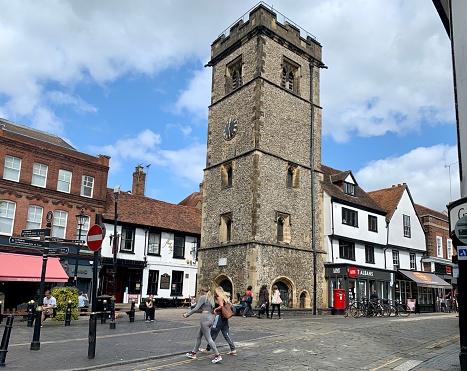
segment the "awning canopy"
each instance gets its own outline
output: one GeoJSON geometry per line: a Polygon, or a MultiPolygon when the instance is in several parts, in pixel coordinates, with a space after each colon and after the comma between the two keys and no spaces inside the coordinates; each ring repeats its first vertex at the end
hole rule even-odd
{"type": "MultiPolygon", "coordinates": [[[[42,265],[43,260],[41,256],[24,255],[20,254],[4,253],[0,252],[0,281],[12,281],[35,282],[40,282],[41,279],[42,265]]],[[[59,258],[53,258],[49,257],[47,261],[45,281],[48,282],[67,282],[69,278],[60,263],[59,258]]]]}
{"type": "Polygon", "coordinates": [[[417,285],[422,287],[439,288],[452,288],[452,286],[448,283],[436,275],[431,273],[411,271],[399,270],[400,273],[417,283],[417,285]]]}

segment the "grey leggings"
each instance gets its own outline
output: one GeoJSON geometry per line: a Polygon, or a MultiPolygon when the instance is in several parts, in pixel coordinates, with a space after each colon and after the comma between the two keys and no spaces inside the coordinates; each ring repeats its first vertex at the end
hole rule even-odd
{"type": "MultiPolygon", "coordinates": [[[[228,319],[223,318],[219,313],[215,317],[214,323],[211,329],[211,335],[213,340],[215,341],[220,331],[222,331],[224,338],[229,345],[231,351],[235,351],[235,346],[233,341],[230,337],[229,332],[229,324],[228,319]]],[[[210,349],[210,345],[208,344],[206,348],[209,352],[210,349]]]]}
{"type": "Polygon", "coordinates": [[[219,354],[217,347],[211,336],[211,327],[213,323],[212,319],[212,315],[209,313],[202,313],[200,319],[200,328],[197,337],[194,349],[193,348],[193,353],[197,352],[201,344],[202,337],[204,336],[210,347],[214,352],[215,355],[219,354]]]}

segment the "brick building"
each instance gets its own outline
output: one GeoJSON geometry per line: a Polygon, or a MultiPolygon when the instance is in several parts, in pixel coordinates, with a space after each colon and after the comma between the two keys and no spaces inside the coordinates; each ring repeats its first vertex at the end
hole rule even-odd
{"type": "Polygon", "coordinates": [[[285,306],[310,308],[313,304],[321,305],[324,294],[323,289],[324,273],[322,254],[323,235],[321,223],[322,201],[318,171],[321,160],[321,108],[319,104],[319,71],[324,65],[321,61],[321,46],[314,37],[285,18],[285,23],[278,19],[277,12],[261,3],[222,34],[211,46],[212,90],[208,121],[207,158],[203,184],[203,211],[199,282],[204,285],[216,284],[233,293],[244,292],[248,284],[252,286],[256,301],[260,286],[265,283],[270,291],[273,284],[279,287],[285,306]]]}
{"type": "MultiPolygon", "coordinates": [[[[0,119],[0,207],[0,254],[16,254],[8,258],[14,258],[18,268],[8,276],[0,274],[0,292],[5,292],[5,306],[11,307],[36,297],[37,291],[37,271],[33,272],[24,264],[22,254],[41,255],[41,250],[10,243],[10,237],[19,237],[23,229],[42,229],[46,227],[46,215],[50,212],[54,215],[51,224],[51,237],[74,240],[79,236],[79,228],[76,216],[81,213],[85,215],[81,229],[81,240],[86,235],[89,225],[94,223],[95,214],[103,212],[105,208],[109,162],[109,157],[104,155],[93,156],[78,151],[63,140],[57,136],[0,119]]],[[[60,282],[67,281],[73,285],[74,270],[77,248],[76,244],[60,244],[59,247],[69,247],[69,254],[49,259],[48,267],[52,267],[59,257],[69,279],[60,278],[60,282]]],[[[78,267],[78,287],[87,291],[92,276],[86,249],[83,249],[78,267]]],[[[57,282],[46,276],[46,285],[52,285],[57,282]]],[[[42,256],[36,256],[41,262],[42,256]]]]}

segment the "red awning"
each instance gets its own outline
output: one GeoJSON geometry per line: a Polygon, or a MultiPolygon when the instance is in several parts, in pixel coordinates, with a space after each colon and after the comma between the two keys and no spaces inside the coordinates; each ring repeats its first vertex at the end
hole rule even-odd
{"type": "MultiPolygon", "coordinates": [[[[23,255],[19,254],[3,253],[0,252],[0,281],[15,281],[40,282],[41,278],[42,266],[43,261],[42,256],[23,255]]],[[[49,257],[47,262],[45,282],[67,282],[69,278],[60,263],[59,258],[53,258],[49,257]]]]}

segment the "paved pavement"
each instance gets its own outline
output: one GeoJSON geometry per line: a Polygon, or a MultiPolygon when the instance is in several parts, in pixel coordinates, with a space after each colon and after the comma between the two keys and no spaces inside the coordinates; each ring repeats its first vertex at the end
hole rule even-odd
{"type": "MultiPolygon", "coordinates": [[[[436,313],[412,315],[407,318],[346,318],[339,316],[290,317],[279,320],[234,317],[230,320],[231,334],[237,346],[238,357],[227,355],[228,347],[221,335],[216,339],[224,361],[214,366],[211,362],[213,356],[199,353],[196,360],[187,359],[184,354],[192,349],[198,329],[199,314],[186,319],[182,318],[183,308],[156,310],[156,322],[144,323],[142,313],[137,313],[135,322],[131,323],[125,314],[117,320],[116,329],[110,330],[109,323],[103,324],[98,321],[96,355],[94,359],[88,359],[88,320],[84,316],[67,327],[61,322],[46,321],[41,331],[40,350],[30,351],[33,328],[27,327],[25,321],[14,321],[5,362],[7,370],[88,370],[107,369],[122,371],[147,370],[204,370],[209,367],[222,367],[247,370],[366,370],[427,371],[436,370],[459,371],[459,342],[458,319],[453,313],[436,313]]],[[[1,335],[5,326],[5,319],[0,327],[1,335]]]]}

